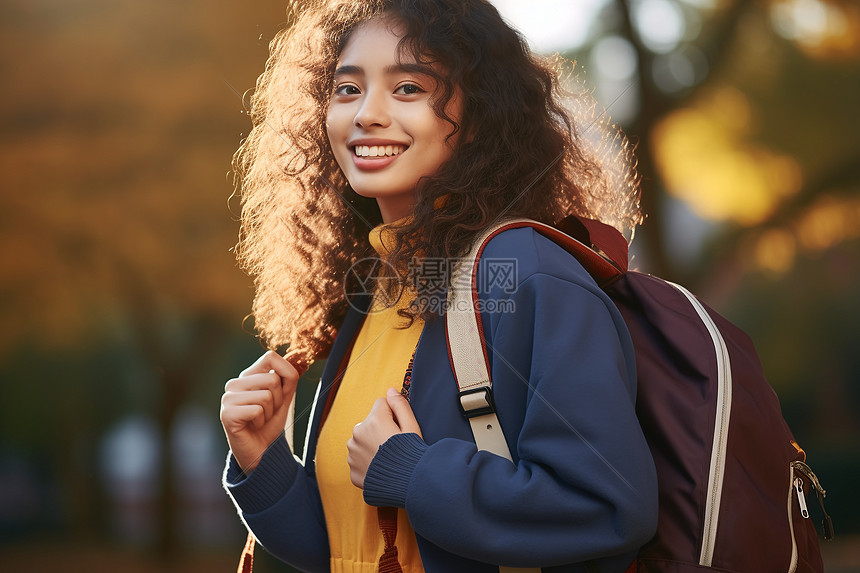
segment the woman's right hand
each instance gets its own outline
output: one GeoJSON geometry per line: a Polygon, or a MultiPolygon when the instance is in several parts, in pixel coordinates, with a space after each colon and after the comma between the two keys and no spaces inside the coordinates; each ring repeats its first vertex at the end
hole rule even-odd
{"type": "Polygon", "coordinates": [[[247,475],[255,468],[266,449],[284,431],[291,402],[296,390],[299,373],[285,358],[273,351],[268,351],[236,378],[227,381],[221,403],[220,418],[231,450],[239,465],[247,475]]]}

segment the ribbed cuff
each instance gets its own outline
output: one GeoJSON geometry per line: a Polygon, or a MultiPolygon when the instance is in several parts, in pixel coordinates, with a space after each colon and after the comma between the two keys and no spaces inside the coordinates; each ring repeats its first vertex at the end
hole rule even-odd
{"type": "Polygon", "coordinates": [[[231,453],[223,477],[224,486],[233,498],[243,513],[254,514],[269,508],[284,496],[293,484],[300,465],[291,452],[283,434],[267,448],[255,469],[246,476],[231,453]]]}
{"type": "Polygon", "coordinates": [[[406,504],[406,499],[410,480],[416,466],[429,446],[415,433],[394,434],[384,443],[380,447],[370,464],[364,482],[363,496],[366,503],[373,506],[395,507],[404,508],[406,504]]]}

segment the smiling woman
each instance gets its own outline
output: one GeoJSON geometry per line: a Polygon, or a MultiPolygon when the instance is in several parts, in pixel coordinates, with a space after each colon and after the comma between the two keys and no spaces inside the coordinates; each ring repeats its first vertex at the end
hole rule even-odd
{"type": "MultiPolygon", "coordinates": [[[[360,24],[383,12],[397,13],[404,39],[397,45],[396,66],[414,74],[411,84],[390,95],[392,106],[397,96],[428,101],[436,116],[427,122],[443,121],[442,134],[462,134],[456,154],[416,185],[413,215],[404,226],[392,229],[395,240],[389,259],[397,267],[406,267],[419,251],[430,258],[458,257],[467,252],[474,234],[498,213],[527,216],[552,224],[572,212],[605,221],[628,233],[641,221],[638,200],[638,180],[631,168],[633,154],[627,148],[627,172],[607,175],[592,159],[559,99],[557,64],[531,55],[525,42],[500,19],[494,8],[486,3],[422,3],[422,14],[409,15],[395,3],[378,0],[370,2],[309,2],[300,14],[289,14],[292,25],[272,41],[270,60],[251,99],[254,127],[236,156],[234,165],[242,197],[242,229],[237,251],[239,262],[255,278],[254,320],[267,347],[287,346],[306,364],[327,353],[333,341],[334,329],[350,307],[343,295],[343,277],[354,263],[375,254],[366,237],[367,231],[383,219],[377,200],[356,193],[343,171],[356,166],[338,156],[346,140],[337,147],[325,136],[328,114],[336,114],[340,97],[356,99],[371,113],[377,101],[350,84],[335,93],[335,72],[357,72],[344,67],[343,50],[360,24]],[[461,33],[464,19],[474,23],[472,34],[461,33]],[[461,101],[449,110],[448,105],[459,92],[461,101]],[[461,115],[456,122],[448,112],[461,115]]],[[[361,285],[347,284],[347,291],[356,292],[361,285]]],[[[377,147],[371,135],[365,147],[377,147]]]]}
{"type": "Polygon", "coordinates": [[[486,0],[334,0],[312,4],[272,45],[272,55],[253,99],[254,128],[237,156],[243,202],[240,259],[255,277],[257,326],[269,346],[290,345],[286,357],[271,350],[225,386],[220,416],[231,450],[223,482],[252,532],[274,555],[303,570],[348,572],[497,571],[513,566],[624,571],[655,528],[657,499],[654,466],[635,414],[635,372],[632,343],[619,311],[569,254],[530,228],[505,231],[487,243],[482,260],[502,263],[509,271],[503,285],[478,272],[484,340],[493,357],[492,395],[512,454],[509,458],[479,449],[458,405],[457,384],[448,361],[444,297],[453,280],[448,264],[469,251],[477,236],[504,216],[522,216],[555,225],[571,214],[600,218],[627,232],[640,221],[635,173],[609,177],[593,162],[561,101],[557,67],[537,56],[486,0]],[[310,361],[327,355],[302,463],[293,456],[283,432],[301,371],[310,361]],[[354,271],[354,264],[375,259],[370,277],[354,271]]]}

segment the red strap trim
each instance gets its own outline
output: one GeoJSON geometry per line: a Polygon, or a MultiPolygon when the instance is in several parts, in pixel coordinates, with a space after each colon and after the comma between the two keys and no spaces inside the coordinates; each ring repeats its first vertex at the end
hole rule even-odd
{"type": "Polygon", "coordinates": [[[384,547],[383,552],[378,561],[378,573],[403,573],[398,558],[398,551],[395,543],[397,532],[397,509],[392,507],[378,507],[377,512],[379,528],[382,533],[384,541],[384,547]]]}
{"type": "MultiPolygon", "coordinates": [[[[613,227],[598,221],[575,216],[570,216],[561,222],[560,229],[534,221],[518,221],[507,224],[494,231],[479,248],[476,260],[478,261],[487,243],[499,233],[513,228],[530,227],[542,235],[554,241],[576,258],[596,281],[601,286],[618,278],[628,271],[628,256],[627,243],[622,234],[613,227]]],[[[476,261],[472,279],[473,297],[477,302],[476,282],[475,282],[478,265],[476,261]]]]}
{"type": "Polygon", "coordinates": [[[604,256],[612,261],[616,267],[622,271],[626,272],[628,268],[628,244],[625,238],[618,230],[611,226],[596,220],[570,215],[560,222],[557,227],[560,230],[588,246],[601,252],[604,256]]]}
{"type": "Polygon", "coordinates": [[[255,539],[252,533],[249,532],[240,558],[239,565],[237,569],[237,573],[252,573],[255,547],[255,539]]]}
{"type": "Polygon", "coordinates": [[[577,259],[601,287],[623,275],[628,269],[628,260],[627,243],[623,236],[614,228],[598,221],[571,216],[562,221],[559,229],[546,225],[538,224],[532,225],[524,224],[518,226],[532,226],[536,231],[557,243],[577,259]]]}

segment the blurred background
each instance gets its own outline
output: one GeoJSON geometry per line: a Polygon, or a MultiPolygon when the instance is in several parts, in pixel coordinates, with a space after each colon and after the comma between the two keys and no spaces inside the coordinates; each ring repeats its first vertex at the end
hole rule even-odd
{"type": "MultiPolygon", "coordinates": [[[[2,176],[0,286],[0,569],[12,571],[233,571],[245,533],[219,483],[226,447],[217,417],[222,385],[262,352],[247,323],[253,288],[233,260],[239,206],[232,194],[231,156],[249,127],[241,96],[264,68],[268,43],[285,21],[285,0],[248,3],[218,1],[138,2],[127,0],[0,0],[0,172],[2,176]]],[[[827,491],[838,539],[822,545],[828,572],[860,571],[860,415],[860,4],[854,0],[496,0],[501,12],[543,53],[559,52],[576,62],[600,101],[636,144],[648,219],[636,236],[634,267],[683,283],[752,335],[793,430],[827,491]]],[[[257,571],[291,571],[260,551],[257,571]]],[[[308,401],[320,368],[310,370],[299,403],[308,401]]]]}

